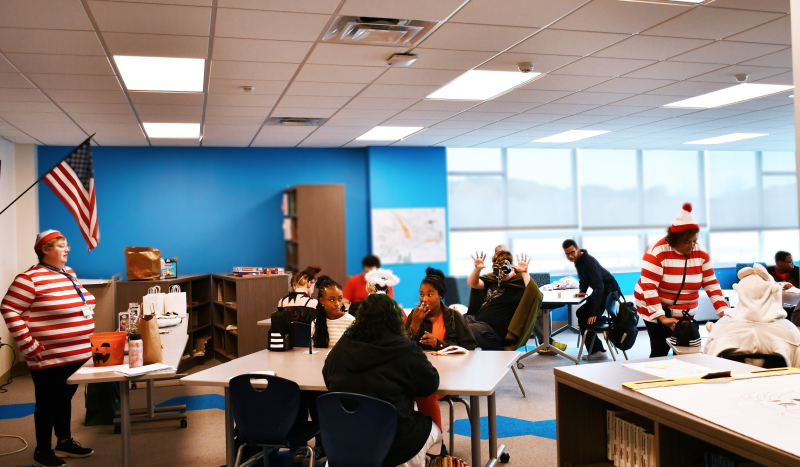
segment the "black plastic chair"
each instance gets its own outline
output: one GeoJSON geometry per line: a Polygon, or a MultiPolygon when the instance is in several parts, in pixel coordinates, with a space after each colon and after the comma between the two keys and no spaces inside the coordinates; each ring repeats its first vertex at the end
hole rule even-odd
{"type": "Polygon", "coordinates": [[[460,298],[458,287],[458,278],[451,276],[446,276],[445,279],[446,292],[444,298],[444,302],[448,305],[457,304],[461,303],[460,298]]]}
{"type": "Polygon", "coordinates": [[[295,321],[293,323],[295,329],[294,338],[294,347],[303,348],[308,348],[311,337],[311,324],[295,321]]]}
{"type": "Polygon", "coordinates": [[[728,350],[719,355],[720,358],[726,359],[742,363],[746,363],[745,359],[763,359],[764,363],[763,368],[768,369],[783,368],[788,366],[783,356],[776,354],[762,354],[758,353],[750,354],[736,354],[734,350],[728,350]]]}
{"type": "MultiPolygon", "coordinates": [[[[604,319],[603,322],[583,325],[582,326],[586,328],[579,342],[579,352],[577,358],[579,364],[584,347],[585,342],[590,332],[592,333],[592,339],[589,347],[593,348],[598,333],[602,333],[604,339],[614,361],[616,361],[615,353],[618,350],[608,341],[608,332],[611,328],[611,320],[614,318],[617,304],[617,293],[610,293],[606,300],[606,311],[609,316],[599,316],[604,319]]],[[[628,359],[624,350],[623,354],[626,360],[628,359]]]]}
{"type": "Polygon", "coordinates": [[[329,467],[380,467],[394,441],[396,430],[396,409],[392,404],[372,397],[356,394],[340,392],[334,392],[318,396],[317,401],[321,434],[325,441],[325,449],[329,467]]]}
{"type": "Polygon", "coordinates": [[[247,374],[234,377],[230,382],[230,392],[232,412],[241,444],[238,450],[234,466],[238,466],[241,460],[243,448],[247,445],[262,447],[264,454],[264,466],[269,467],[269,450],[273,448],[288,448],[292,450],[304,447],[309,453],[311,465],[314,466],[314,452],[308,445],[308,441],[319,433],[319,425],[314,421],[295,422],[300,406],[300,389],[297,383],[275,376],[255,374],[247,374]],[[259,380],[255,388],[251,380],[259,380]]]}

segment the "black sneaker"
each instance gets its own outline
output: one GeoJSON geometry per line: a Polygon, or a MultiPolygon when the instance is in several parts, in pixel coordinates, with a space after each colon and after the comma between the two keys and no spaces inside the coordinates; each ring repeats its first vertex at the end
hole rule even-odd
{"type": "Polygon", "coordinates": [[[84,458],[93,454],[95,452],[90,448],[84,448],[72,438],[64,442],[58,441],[55,448],[55,455],[62,458],[72,457],[73,458],[84,458]]]}
{"type": "Polygon", "coordinates": [[[63,467],[67,465],[63,460],[56,456],[53,450],[41,450],[37,448],[34,452],[34,465],[41,467],[63,467]]]}

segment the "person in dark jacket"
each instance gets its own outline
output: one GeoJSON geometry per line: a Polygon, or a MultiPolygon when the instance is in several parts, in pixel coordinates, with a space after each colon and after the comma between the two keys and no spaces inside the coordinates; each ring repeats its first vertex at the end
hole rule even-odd
{"type": "MultiPolygon", "coordinates": [[[[562,243],[562,247],[568,260],[574,263],[579,279],[579,292],[575,297],[585,297],[590,286],[593,292],[576,312],[579,322],[581,334],[585,333],[586,324],[602,323],[605,319],[602,315],[606,308],[606,301],[609,295],[620,290],[619,285],[611,274],[599,264],[599,262],[584,249],[579,249],[575,241],[571,239],[567,239],[562,243]]],[[[584,359],[603,359],[608,358],[600,338],[594,339],[594,346],[590,349],[592,338],[588,335],[585,344],[587,351],[584,359]]]]}
{"type": "Polygon", "coordinates": [[[427,453],[438,454],[441,444],[441,432],[431,419],[414,410],[414,397],[424,397],[433,394],[439,387],[439,374],[429,361],[420,347],[403,333],[403,312],[389,296],[384,294],[370,294],[362,302],[354,322],[327,356],[322,372],[328,390],[357,393],[377,398],[391,403],[397,410],[397,427],[394,441],[382,465],[386,467],[402,466],[415,467],[424,467],[427,453]]]}
{"type": "Polygon", "coordinates": [[[788,252],[784,251],[778,251],[775,256],[776,265],[768,267],[767,272],[779,283],[783,283],[783,288],[787,289],[793,286],[798,287],[800,283],[800,269],[794,266],[792,255],[788,252]]]}

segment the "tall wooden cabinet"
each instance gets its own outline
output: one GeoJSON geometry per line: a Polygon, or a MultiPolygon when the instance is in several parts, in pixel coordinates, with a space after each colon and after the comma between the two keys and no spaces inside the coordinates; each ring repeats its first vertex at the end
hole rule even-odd
{"type": "Polygon", "coordinates": [[[334,184],[332,185],[298,185],[284,191],[284,217],[286,264],[287,270],[295,272],[309,266],[318,266],[322,268],[321,274],[327,275],[343,285],[346,279],[345,186],[334,184]]]}
{"type": "Polygon", "coordinates": [[[289,292],[289,275],[283,275],[238,277],[226,274],[213,274],[212,279],[213,317],[213,336],[215,355],[218,360],[226,361],[253,353],[267,348],[267,328],[258,326],[256,322],[269,318],[277,308],[279,300],[289,292]]]}

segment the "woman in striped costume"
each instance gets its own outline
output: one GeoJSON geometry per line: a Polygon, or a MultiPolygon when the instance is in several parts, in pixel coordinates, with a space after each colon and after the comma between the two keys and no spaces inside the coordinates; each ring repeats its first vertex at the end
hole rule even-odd
{"type": "Polygon", "coordinates": [[[641,277],[635,288],[635,298],[637,309],[645,322],[650,340],[651,348],[650,358],[668,355],[670,348],[666,341],[671,335],[676,323],[680,321],[683,310],[688,310],[690,315],[694,315],[694,309],[698,306],[699,288],[704,289],[720,317],[724,315],[728,307],[710,262],[710,257],[697,243],[699,228],[693,217],[691,204],[686,203],[671,226],[667,230],[667,235],[656,243],[643,257],[641,277]]]}
{"type": "Polygon", "coordinates": [[[93,453],[92,449],[82,447],[72,439],[70,428],[72,398],[79,386],[67,384],[67,379],[92,356],[89,336],[94,330],[93,311],[96,298],[78,283],[75,272],[66,265],[69,248],[65,237],[59,231],[49,230],[39,234],[34,247],[40,263],[17,276],[0,304],[0,310],[7,326],[26,360],[34,383],[35,401],[34,418],[37,446],[33,456],[35,465],[46,467],[64,466],[63,457],[87,457],[93,453]],[[50,448],[54,429],[57,440],[55,451],[50,448]]]}

